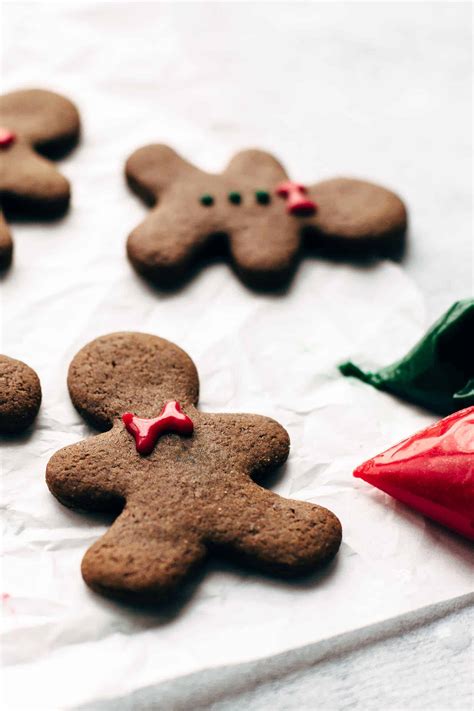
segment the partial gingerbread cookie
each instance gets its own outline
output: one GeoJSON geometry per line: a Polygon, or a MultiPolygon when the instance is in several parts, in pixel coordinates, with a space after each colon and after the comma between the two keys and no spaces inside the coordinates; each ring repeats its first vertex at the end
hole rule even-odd
{"type": "MultiPolygon", "coordinates": [[[[68,182],[56,169],[52,162],[46,158],[58,158],[75,145],[79,137],[80,125],[78,111],[68,99],[50,91],[34,89],[11,92],[0,97],[0,197],[2,210],[7,214],[11,213],[31,217],[57,217],[67,209],[70,198],[70,187],[68,182]]],[[[5,236],[8,232],[3,220],[0,226],[0,265],[7,266],[11,258],[12,244],[5,236]]]]}
{"type": "Polygon", "coordinates": [[[404,241],[407,219],[405,206],[399,197],[385,188],[363,181],[345,178],[328,180],[306,187],[290,180],[281,164],[270,154],[257,150],[238,152],[221,175],[205,173],[179,157],[171,148],[161,145],[150,145],[137,150],[126,162],[126,175],[129,185],[154,210],[129,236],[127,247],[129,259],[139,272],[161,287],[174,287],[186,277],[199,255],[227,241],[232,265],[245,283],[256,288],[278,287],[288,282],[303,246],[347,256],[377,253],[385,255],[399,251],[404,241]]]}
{"type": "Polygon", "coordinates": [[[35,371],[23,362],[0,354],[0,434],[11,434],[21,432],[31,425],[37,415],[41,402],[41,388],[39,379],[35,371]]]}
{"type": "Polygon", "coordinates": [[[111,511],[120,513],[108,532],[87,551],[82,563],[83,578],[92,589],[110,596],[157,601],[168,598],[213,550],[224,553],[263,570],[289,577],[313,570],[336,555],[341,539],[340,521],[329,510],[306,502],[284,499],[253,481],[284,463],[289,454],[289,434],[274,420],[257,415],[204,413],[197,410],[199,383],[195,365],[184,351],[164,339],[140,333],[116,333],[93,340],[74,357],[69,370],[68,385],[73,404],[88,422],[107,432],[58,451],[48,463],[46,479],[51,492],[65,505],[92,511],[111,511]]]}
{"type": "Polygon", "coordinates": [[[11,234],[2,212],[0,211],[0,270],[4,269],[10,265],[12,259],[13,245],[11,234]]]}

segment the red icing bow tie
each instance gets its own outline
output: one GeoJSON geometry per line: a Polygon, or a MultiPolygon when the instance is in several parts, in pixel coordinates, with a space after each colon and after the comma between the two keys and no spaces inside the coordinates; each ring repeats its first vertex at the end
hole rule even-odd
{"type": "Polygon", "coordinates": [[[185,435],[192,434],[194,428],[192,420],[182,411],[180,404],[176,401],[171,401],[166,403],[159,414],[156,418],[140,418],[131,413],[126,413],[122,415],[122,420],[127,430],[134,436],[137,450],[140,454],[146,455],[151,453],[159,437],[165,433],[175,433],[185,435]]]}
{"type": "Polygon", "coordinates": [[[284,197],[287,201],[286,205],[288,213],[298,216],[312,216],[316,210],[317,205],[306,197],[307,189],[302,184],[290,181],[286,181],[281,183],[277,186],[275,191],[277,195],[284,197]]]}
{"type": "Polygon", "coordinates": [[[354,472],[354,476],[362,479],[411,507],[468,538],[474,540],[474,406],[455,413],[407,439],[359,466],[354,472]]]}
{"type": "Polygon", "coordinates": [[[14,142],[16,138],[16,134],[12,131],[7,128],[0,126],[0,148],[8,147],[10,145],[14,142]]]}

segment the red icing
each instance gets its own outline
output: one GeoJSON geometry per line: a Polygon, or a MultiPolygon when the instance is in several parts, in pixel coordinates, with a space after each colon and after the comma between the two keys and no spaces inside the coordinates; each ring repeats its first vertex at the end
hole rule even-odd
{"type": "Polygon", "coordinates": [[[136,448],[139,453],[145,455],[151,453],[159,437],[165,433],[176,433],[186,435],[192,434],[194,428],[192,420],[185,414],[182,411],[180,404],[176,401],[170,401],[164,405],[158,417],[154,418],[140,418],[131,413],[125,413],[122,418],[126,428],[135,438],[136,448]]]}
{"type": "Polygon", "coordinates": [[[11,602],[12,596],[8,593],[4,592],[0,594],[1,603],[2,602],[5,608],[5,611],[10,613],[15,614],[15,610],[12,605],[11,602]]]}
{"type": "Polygon", "coordinates": [[[310,216],[314,214],[317,208],[316,203],[306,197],[307,189],[302,184],[290,181],[286,181],[281,183],[277,186],[275,191],[277,195],[281,196],[286,198],[287,212],[297,216],[310,216]]]}
{"type": "Polygon", "coordinates": [[[447,417],[361,465],[354,472],[354,476],[362,479],[422,513],[474,541],[474,407],[470,407],[447,417]]]}
{"type": "Polygon", "coordinates": [[[8,147],[10,145],[14,142],[16,138],[16,134],[8,129],[4,127],[0,127],[0,148],[8,147]]]}

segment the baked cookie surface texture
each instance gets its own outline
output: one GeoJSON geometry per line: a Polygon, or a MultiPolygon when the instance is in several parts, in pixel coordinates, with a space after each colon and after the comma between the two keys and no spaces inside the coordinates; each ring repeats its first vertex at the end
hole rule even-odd
{"type": "Polygon", "coordinates": [[[39,379],[35,371],[23,362],[0,354],[0,434],[15,434],[21,432],[31,425],[37,414],[41,403],[41,388],[39,379]]]}
{"type": "Polygon", "coordinates": [[[231,263],[242,280],[251,287],[266,289],[281,287],[290,279],[304,246],[316,248],[323,253],[350,256],[395,253],[403,244],[407,221],[406,209],[400,198],[388,189],[360,180],[337,178],[306,186],[289,180],[284,168],[271,154],[258,150],[247,150],[236,154],[222,174],[209,174],[195,167],[165,145],[151,145],[138,149],[126,162],[126,176],[130,186],[152,209],[149,215],[129,236],[127,244],[128,256],[136,270],[160,287],[167,288],[179,285],[187,276],[201,255],[226,245],[231,263]]]}
{"type": "Polygon", "coordinates": [[[157,602],[170,597],[213,550],[259,569],[286,577],[312,571],[335,555],[341,542],[341,525],[329,510],[306,502],[284,499],[253,481],[285,462],[289,453],[289,434],[273,419],[256,415],[202,413],[197,408],[199,384],[196,368],[187,354],[169,341],[143,333],[115,333],[93,340],[74,357],[69,370],[68,385],[72,401],[84,418],[104,433],[60,450],[48,462],[46,478],[50,490],[62,504],[90,511],[110,511],[119,514],[106,534],[87,551],[82,562],[82,575],[90,587],[109,596],[157,602]]]}

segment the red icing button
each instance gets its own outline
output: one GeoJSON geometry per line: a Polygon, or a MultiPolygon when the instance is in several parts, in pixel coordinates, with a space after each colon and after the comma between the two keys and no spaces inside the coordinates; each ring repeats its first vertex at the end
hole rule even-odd
{"type": "Polygon", "coordinates": [[[16,138],[16,134],[8,129],[4,127],[0,127],[0,148],[4,148],[9,146],[14,142],[16,138]]]}
{"type": "Polygon", "coordinates": [[[416,434],[361,465],[354,472],[354,476],[362,479],[425,515],[468,538],[474,540],[474,406],[455,413],[416,434]]]}
{"type": "Polygon", "coordinates": [[[275,191],[277,195],[287,198],[286,199],[287,212],[293,215],[300,216],[310,216],[314,214],[317,208],[316,203],[306,197],[307,189],[302,184],[290,181],[285,181],[277,186],[275,191]]]}
{"type": "Polygon", "coordinates": [[[185,414],[182,411],[180,404],[176,401],[169,401],[162,409],[157,418],[140,418],[131,413],[126,413],[122,415],[122,420],[127,430],[134,436],[136,444],[136,448],[139,453],[145,455],[151,453],[159,437],[165,433],[174,433],[186,435],[192,434],[194,428],[192,420],[185,414]]]}

